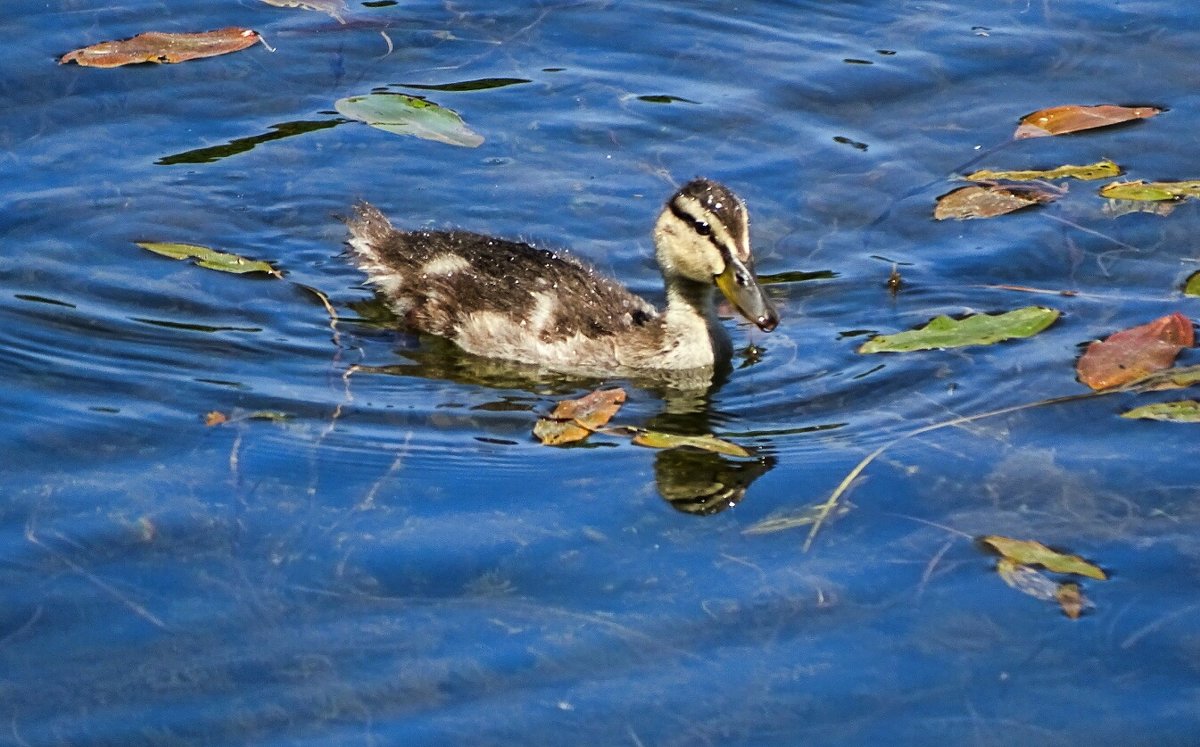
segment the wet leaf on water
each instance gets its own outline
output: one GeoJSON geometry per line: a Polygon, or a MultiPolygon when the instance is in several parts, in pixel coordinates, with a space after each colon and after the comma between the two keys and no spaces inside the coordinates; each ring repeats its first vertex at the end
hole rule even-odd
{"type": "Polygon", "coordinates": [[[1200,271],[1192,273],[1187,279],[1183,291],[1184,295],[1189,296],[1200,296],[1200,271]]]}
{"type": "Polygon", "coordinates": [[[1102,569],[1078,556],[1056,551],[1038,542],[1030,540],[1019,540],[993,535],[981,537],[980,542],[991,547],[1004,558],[1018,565],[1041,566],[1052,572],[1078,575],[1099,580],[1106,580],[1107,576],[1102,569]]]}
{"type": "Polygon", "coordinates": [[[984,182],[989,181],[1015,181],[1048,180],[1071,178],[1083,180],[1094,180],[1119,176],[1122,172],[1121,167],[1107,159],[1096,163],[1085,165],[1065,165],[1046,170],[1012,170],[1008,171],[980,170],[963,177],[970,181],[984,182]]]}
{"type": "Polygon", "coordinates": [[[1061,583],[1056,592],[1056,600],[1065,615],[1072,620],[1078,619],[1085,607],[1089,606],[1078,584],[1071,582],[1061,583]]]}
{"type": "Polygon", "coordinates": [[[747,458],[754,456],[751,452],[741,446],[708,434],[696,436],[689,436],[665,433],[657,431],[639,429],[633,439],[633,443],[650,448],[667,449],[682,447],[689,447],[730,456],[747,458]]]}
{"type": "Polygon", "coordinates": [[[992,218],[1026,208],[1051,202],[1057,199],[1057,195],[1045,189],[1029,186],[992,186],[967,186],[952,191],[937,198],[934,214],[936,220],[956,219],[961,220],[992,218]]]}
{"type": "Polygon", "coordinates": [[[368,95],[347,97],[335,102],[335,109],[343,116],[395,134],[406,135],[462,147],[478,147],[485,139],[468,128],[457,113],[423,98],[394,93],[373,93],[368,95]]]}
{"type": "Polygon", "coordinates": [[[265,420],[273,422],[283,422],[293,417],[285,412],[266,410],[237,412],[228,415],[219,411],[212,411],[203,415],[204,424],[209,427],[248,420],[265,420]]]}
{"type": "Polygon", "coordinates": [[[260,0],[265,3],[276,7],[287,8],[295,8],[326,13],[342,24],[346,23],[343,14],[348,10],[345,0],[260,0]]]}
{"type": "Polygon", "coordinates": [[[1134,408],[1121,414],[1121,417],[1132,419],[1144,419],[1170,422],[1191,423],[1200,423],[1200,402],[1192,400],[1175,401],[1150,404],[1134,408]]]}
{"type": "Polygon", "coordinates": [[[1021,119],[1018,127],[1014,134],[1014,139],[1021,139],[1066,134],[1091,129],[1110,126],[1139,119],[1149,118],[1161,113],[1162,109],[1147,106],[1139,107],[1129,107],[1109,105],[1087,106],[1067,105],[1049,108],[1030,113],[1021,119]]]}
{"type": "Polygon", "coordinates": [[[1194,335],[1191,320],[1177,312],[1139,326],[1117,332],[1102,341],[1092,342],[1077,362],[1076,369],[1079,381],[1094,390],[1110,389],[1137,381],[1152,373],[1172,366],[1180,350],[1194,345],[1194,335]]]}
{"type": "Polygon", "coordinates": [[[204,425],[210,427],[223,424],[228,421],[228,417],[223,413],[219,411],[211,411],[206,413],[203,419],[204,425]]]}
{"type": "Polygon", "coordinates": [[[1191,387],[1200,384],[1200,364],[1162,370],[1149,374],[1126,385],[1126,389],[1138,391],[1164,391],[1191,387]]]}
{"type": "Polygon", "coordinates": [[[550,416],[538,419],[532,432],[541,443],[549,445],[560,445],[577,442],[587,438],[592,432],[606,424],[615,414],[626,399],[626,393],[622,388],[598,390],[578,399],[559,401],[550,416]]]}
{"type": "Polygon", "coordinates": [[[858,353],[903,352],[992,344],[1011,339],[1031,337],[1049,327],[1061,315],[1058,310],[1037,306],[1031,306],[996,315],[973,314],[957,320],[945,315],[935,318],[920,328],[888,335],[876,335],[859,347],[858,353]]]}
{"type": "Polygon", "coordinates": [[[202,246],[182,243],[162,242],[137,242],[137,246],[160,255],[176,259],[192,259],[196,265],[205,268],[230,273],[239,274],[260,272],[282,279],[282,273],[267,262],[259,260],[252,260],[233,254],[223,252],[202,246]]]}
{"type": "Polygon", "coordinates": [[[1101,188],[1099,194],[1103,197],[1116,200],[1153,201],[1174,201],[1190,197],[1200,197],[1200,180],[1161,182],[1146,182],[1139,180],[1128,182],[1116,182],[1108,184],[1101,188]]]}
{"type": "Polygon", "coordinates": [[[147,32],[125,40],[104,42],[75,50],[64,55],[59,60],[60,64],[75,62],[82,66],[109,68],[132,64],[147,63],[174,63],[226,54],[244,49],[262,40],[258,33],[249,29],[232,27],[201,33],[175,33],[147,32]]]}

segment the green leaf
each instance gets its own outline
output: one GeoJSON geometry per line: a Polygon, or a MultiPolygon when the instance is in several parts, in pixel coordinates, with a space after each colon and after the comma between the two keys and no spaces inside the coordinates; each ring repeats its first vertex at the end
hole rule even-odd
{"type": "Polygon", "coordinates": [[[1186,280],[1183,292],[1185,296],[1200,296],[1200,270],[1191,274],[1186,280]]]}
{"type": "Polygon", "coordinates": [[[1075,574],[1098,580],[1107,580],[1107,575],[1102,569],[1078,556],[1064,553],[1054,550],[1038,542],[1030,540],[1019,540],[993,535],[981,537],[980,542],[992,548],[1005,558],[1020,565],[1031,566],[1041,566],[1052,572],[1075,574]]]}
{"type": "Polygon", "coordinates": [[[1047,180],[1067,178],[1074,178],[1082,180],[1093,180],[1119,176],[1122,172],[1121,167],[1108,159],[1095,163],[1081,166],[1077,165],[1064,165],[1050,170],[1020,170],[1004,171],[980,170],[966,176],[966,180],[979,182],[988,181],[1014,181],[1047,180]]]}
{"type": "Polygon", "coordinates": [[[1200,423],[1200,402],[1192,400],[1175,401],[1150,404],[1138,407],[1121,414],[1121,417],[1132,419],[1143,419],[1187,423],[1200,423]]]}
{"type": "Polygon", "coordinates": [[[1129,182],[1113,182],[1101,188],[1100,195],[1110,199],[1151,201],[1165,201],[1176,200],[1188,197],[1200,197],[1200,180],[1168,182],[1144,182],[1140,180],[1129,182]]]}
{"type": "Polygon", "coordinates": [[[1031,306],[996,315],[975,314],[959,319],[943,316],[936,317],[923,327],[889,335],[876,335],[857,349],[859,353],[900,352],[991,344],[1010,339],[1030,337],[1049,327],[1060,315],[1059,311],[1045,307],[1031,306]]]}
{"type": "Polygon", "coordinates": [[[241,274],[259,272],[268,274],[281,279],[282,273],[267,262],[259,260],[252,260],[233,254],[223,252],[202,246],[182,243],[160,242],[136,242],[137,246],[160,255],[175,259],[192,259],[197,266],[228,273],[241,274]]]}
{"type": "Polygon", "coordinates": [[[668,449],[680,447],[691,447],[730,456],[748,458],[754,455],[743,447],[708,434],[697,436],[688,436],[672,434],[649,430],[639,430],[633,438],[633,443],[643,446],[653,448],[668,449]]]}
{"type": "Polygon", "coordinates": [[[1187,388],[1200,384],[1200,365],[1192,365],[1172,368],[1154,372],[1121,387],[1122,390],[1146,391],[1162,391],[1187,388]]]}
{"type": "Polygon", "coordinates": [[[344,98],[335,102],[335,108],[343,116],[395,134],[406,135],[462,147],[478,147],[485,139],[468,128],[457,113],[423,98],[394,93],[373,93],[367,95],[344,98]]]}

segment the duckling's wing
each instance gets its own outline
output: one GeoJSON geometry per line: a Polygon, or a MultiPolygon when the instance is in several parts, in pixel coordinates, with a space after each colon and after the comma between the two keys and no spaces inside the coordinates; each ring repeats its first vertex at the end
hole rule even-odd
{"type": "Polygon", "coordinates": [[[594,268],[574,258],[524,244],[465,232],[396,232],[380,212],[366,203],[358,205],[356,217],[350,221],[350,245],[361,267],[391,306],[408,324],[420,330],[452,338],[470,350],[479,344],[467,344],[464,335],[476,339],[490,335],[497,340],[554,343],[581,337],[594,340],[645,329],[659,316],[655,308],[594,268]]]}

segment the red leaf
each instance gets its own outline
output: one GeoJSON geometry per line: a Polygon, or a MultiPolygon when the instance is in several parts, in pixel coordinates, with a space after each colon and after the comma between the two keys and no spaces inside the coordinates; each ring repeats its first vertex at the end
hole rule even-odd
{"type": "Polygon", "coordinates": [[[174,63],[238,51],[259,42],[261,38],[257,32],[247,29],[232,27],[201,33],[177,33],[147,32],[125,40],[104,42],[69,52],[60,58],[60,65],[73,61],[83,66],[108,68],[140,63],[174,63]]]}
{"type": "Polygon", "coordinates": [[[1079,380],[1094,390],[1108,389],[1134,381],[1154,372],[1172,366],[1180,350],[1194,345],[1193,323],[1185,316],[1177,312],[1139,326],[1115,333],[1104,340],[1091,343],[1079,360],[1076,367],[1079,380]]]}

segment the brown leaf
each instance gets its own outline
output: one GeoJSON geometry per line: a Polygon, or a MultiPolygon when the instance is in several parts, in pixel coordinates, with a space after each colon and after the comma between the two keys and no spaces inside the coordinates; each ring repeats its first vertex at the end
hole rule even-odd
{"type": "Polygon", "coordinates": [[[204,424],[209,427],[220,425],[227,422],[228,418],[225,414],[219,411],[211,411],[206,413],[203,419],[204,424]]]}
{"type": "Polygon", "coordinates": [[[1123,123],[1133,120],[1152,117],[1164,110],[1153,107],[1128,107],[1109,105],[1090,106],[1069,105],[1049,108],[1030,113],[1021,119],[1019,126],[1014,134],[1014,139],[1021,139],[1064,134],[1123,123]]]}
{"type": "Polygon", "coordinates": [[[1087,603],[1078,584],[1071,582],[1066,582],[1059,585],[1056,591],[1055,597],[1065,615],[1072,620],[1078,619],[1087,603]]]}
{"type": "Polygon", "coordinates": [[[194,59],[215,56],[241,50],[262,40],[257,32],[249,29],[231,27],[202,33],[177,33],[147,32],[125,40],[104,42],[75,50],[64,55],[59,59],[60,65],[73,61],[82,66],[108,68],[141,63],[176,63],[194,59]]]}
{"type": "Polygon", "coordinates": [[[1172,366],[1180,350],[1194,345],[1194,335],[1191,320],[1177,312],[1145,324],[1115,333],[1104,340],[1091,343],[1080,358],[1076,367],[1078,378],[1084,384],[1094,390],[1110,389],[1142,378],[1152,373],[1172,366]]]}
{"type": "Polygon", "coordinates": [[[534,434],[543,444],[556,445],[576,442],[585,439],[590,433],[606,424],[618,410],[627,397],[623,389],[598,390],[576,400],[565,400],[558,403],[550,416],[538,420],[534,428],[534,434]]]}
{"type": "Polygon", "coordinates": [[[960,220],[995,217],[1036,205],[1050,202],[1056,199],[1056,195],[1046,190],[1028,186],[969,186],[960,188],[938,197],[933,217],[938,220],[955,219],[960,220]]]}

